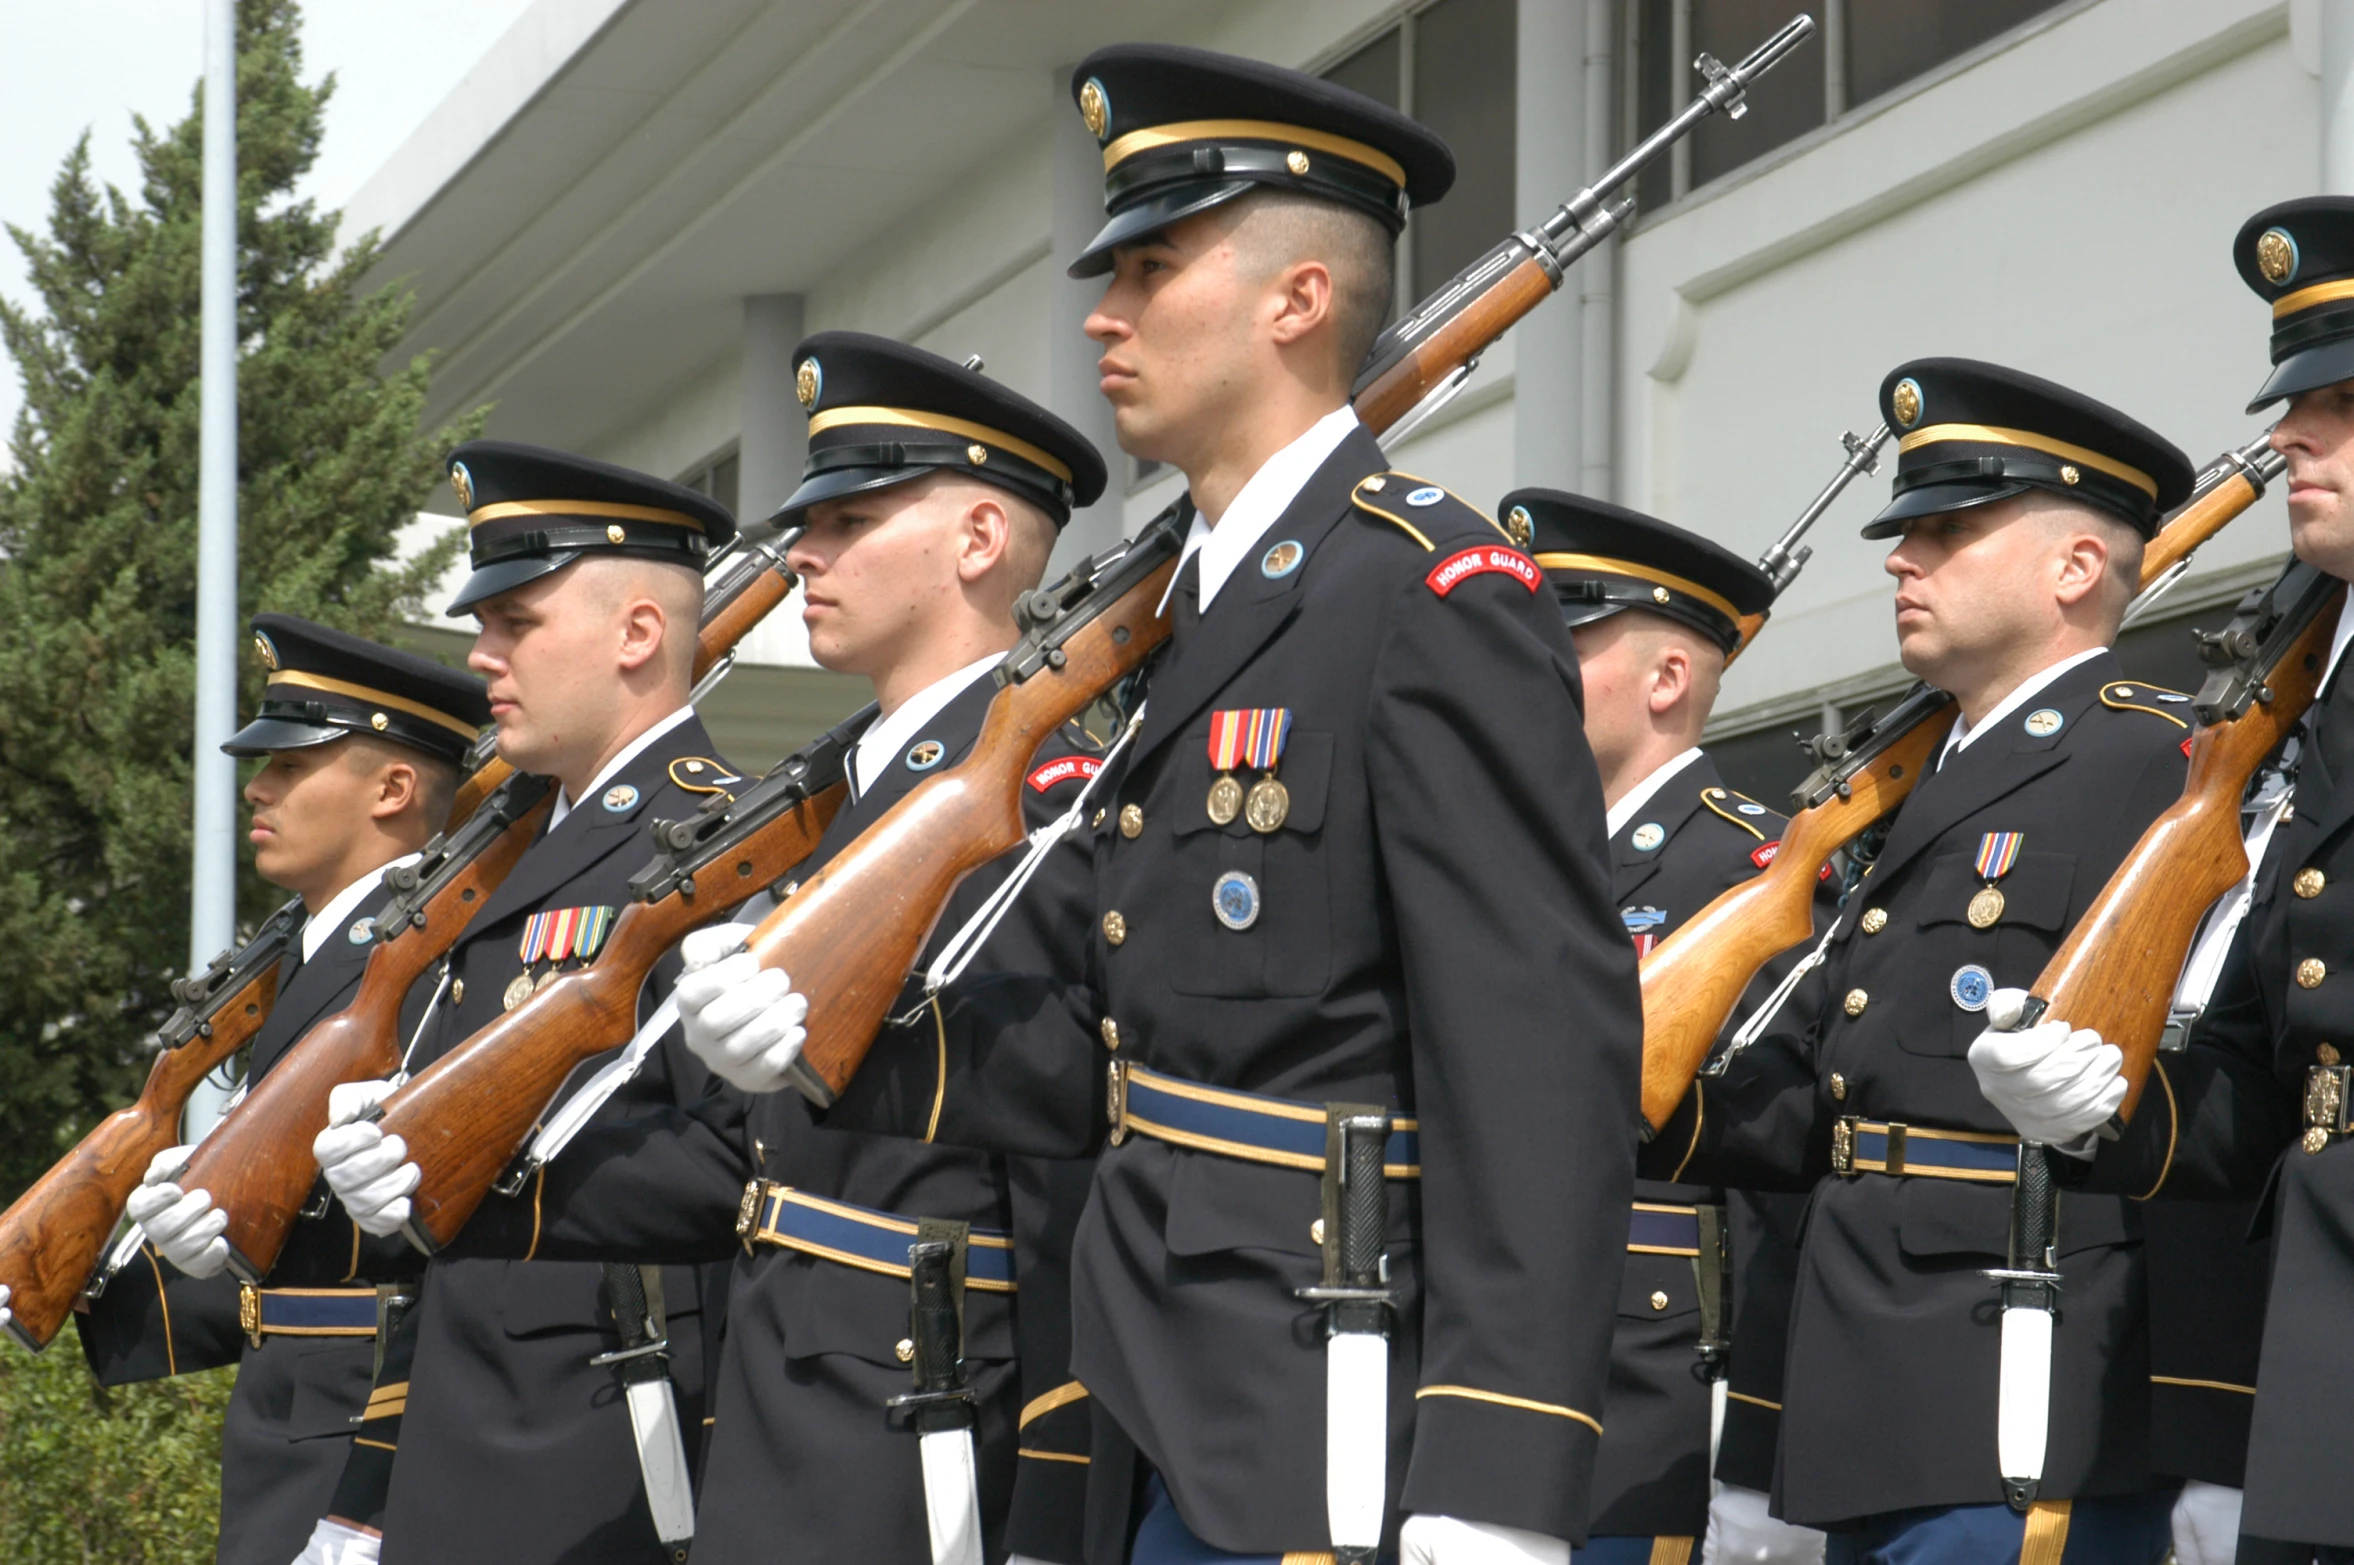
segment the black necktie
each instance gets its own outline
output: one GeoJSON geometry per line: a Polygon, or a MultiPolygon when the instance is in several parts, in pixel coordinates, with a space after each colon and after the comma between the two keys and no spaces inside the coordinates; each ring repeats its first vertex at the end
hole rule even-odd
{"type": "Polygon", "coordinates": [[[1200,601],[1200,551],[1196,550],[1185,559],[1176,578],[1172,603],[1172,632],[1173,652],[1181,655],[1189,641],[1198,630],[1201,616],[1200,601]]]}

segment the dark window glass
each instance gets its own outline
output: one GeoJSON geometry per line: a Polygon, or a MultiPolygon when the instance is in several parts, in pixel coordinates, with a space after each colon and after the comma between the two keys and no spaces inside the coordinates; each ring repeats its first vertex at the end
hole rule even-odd
{"type": "Polygon", "coordinates": [[[1441,0],[1414,16],[1413,116],[1447,141],[1457,160],[1457,178],[1443,202],[1413,219],[1413,294],[1426,297],[1512,229],[1515,167],[1516,59],[1516,8],[1514,0],[1441,0]]]}
{"type": "Polygon", "coordinates": [[[736,512],[739,501],[740,458],[735,454],[731,454],[717,461],[711,470],[711,496],[732,514],[736,512]]]}
{"type": "MultiPolygon", "coordinates": [[[[1860,104],[1897,86],[2059,4],[2063,0],[1848,0],[1845,16],[1849,103],[1860,104]]],[[[1790,69],[1794,61],[1777,69],[1777,76],[1790,69]]],[[[1820,60],[1819,42],[1810,51],[1820,60]]]]}
{"type": "Polygon", "coordinates": [[[1399,29],[1391,28],[1324,73],[1326,79],[1394,109],[1398,106],[1402,73],[1402,44],[1399,29]]]}
{"type": "MultiPolygon", "coordinates": [[[[1628,6],[1629,48],[1635,65],[1638,137],[1660,127],[1688,96],[1675,90],[1687,78],[1686,63],[1677,61],[1673,45],[1673,0],[1637,0],[1628,6]]],[[[1670,156],[1660,156],[1638,176],[1634,187],[1640,209],[1656,210],[1673,200],[1670,156]]]]}
{"type": "MultiPolygon", "coordinates": [[[[1695,188],[1825,123],[1824,51],[1818,35],[1787,56],[1748,93],[1748,111],[1739,121],[1712,114],[1697,126],[1691,136],[1691,181],[1695,188]]],[[[1795,8],[1791,0],[1691,0],[1692,57],[1706,51],[1731,67],[1790,20],[1795,8]]],[[[1686,58],[1677,79],[1679,87],[1665,113],[1672,113],[1697,93],[1703,83],[1686,58]]],[[[1851,1],[1849,11],[1868,10],[1884,0],[1851,1]]]]}

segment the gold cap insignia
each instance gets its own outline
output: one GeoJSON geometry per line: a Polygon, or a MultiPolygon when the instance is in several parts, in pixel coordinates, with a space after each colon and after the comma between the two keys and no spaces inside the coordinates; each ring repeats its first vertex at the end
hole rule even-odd
{"type": "Polygon", "coordinates": [[[387,714],[381,711],[377,711],[370,716],[370,724],[373,729],[380,732],[385,730],[388,726],[389,719],[387,714]]]}
{"type": "Polygon", "coordinates": [[[813,409],[822,389],[822,372],[818,362],[814,357],[803,359],[796,371],[795,388],[797,399],[805,409],[813,409]]]}
{"type": "Polygon", "coordinates": [[[2059,475],[2064,484],[2072,487],[2078,485],[2081,481],[2081,472],[2074,464],[2063,464],[2059,470],[2059,475]]]}
{"type": "Polygon", "coordinates": [[[969,462],[975,465],[985,465],[989,458],[989,453],[986,447],[978,443],[972,443],[967,446],[965,453],[969,462]]]}
{"type": "Polygon", "coordinates": [[[1891,408],[1897,423],[1906,428],[1914,427],[1921,415],[1923,401],[1920,388],[1914,380],[1907,378],[1898,383],[1891,393],[1891,408]]]}
{"type": "Polygon", "coordinates": [[[1108,96],[1099,79],[1091,78],[1083,84],[1079,96],[1079,107],[1083,121],[1091,134],[1101,141],[1106,134],[1109,119],[1108,96]]]}
{"type": "Polygon", "coordinates": [[[266,634],[256,631],[254,635],[254,643],[265,669],[274,673],[280,668],[280,662],[274,646],[266,634]]]}
{"type": "Polygon", "coordinates": [[[1307,154],[1295,149],[1287,153],[1286,166],[1294,176],[1303,176],[1307,174],[1312,164],[1307,154]]]}
{"type": "Polygon", "coordinates": [[[461,508],[468,511],[473,510],[473,490],[469,471],[462,462],[453,462],[451,466],[449,476],[451,487],[461,508]]]}
{"type": "Polygon", "coordinates": [[[609,542],[615,545],[619,545],[625,542],[627,534],[624,528],[617,523],[608,525],[606,533],[609,542]]]}
{"type": "Polygon", "coordinates": [[[1525,507],[1515,506],[1508,513],[1506,527],[1507,536],[1515,547],[1524,551],[1530,547],[1533,536],[1533,525],[1531,516],[1525,507]]]}
{"type": "Polygon", "coordinates": [[[2266,231],[2256,240],[2255,257],[2259,271],[2266,281],[2277,286],[2286,283],[2296,274],[2299,257],[2295,242],[2285,230],[2276,227],[2266,231]]]}

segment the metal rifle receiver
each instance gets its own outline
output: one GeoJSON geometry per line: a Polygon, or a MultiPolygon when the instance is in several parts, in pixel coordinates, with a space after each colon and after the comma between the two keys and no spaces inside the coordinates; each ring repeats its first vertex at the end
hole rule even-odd
{"type": "Polygon", "coordinates": [[[515,773],[506,778],[454,832],[436,834],[414,863],[388,870],[383,879],[393,894],[373,922],[373,939],[388,944],[413,927],[425,927],[427,906],[515,824],[539,804],[554,785],[552,779],[534,774],[515,773]]]}
{"type": "Polygon", "coordinates": [[[2233,619],[2219,632],[2193,632],[2201,660],[2212,669],[2193,702],[2193,710],[2202,727],[2237,720],[2253,705],[2274,699],[2268,679],[2290,647],[2330,602],[2340,582],[2299,561],[2268,587],[2251,589],[2236,608],[2233,619]]]}
{"type": "Polygon", "coordinates": [[[771,768],[758,782],[731,799],[725,794],[712,795],[697,813],[682,820],[656,820],[648,830],[659,852],[631,878],[629,889],[634,902],[655,903],[676,892],[692,898],[695,875],[714,859],[727,853],[783,815],[845,779],[851,750],[880,709],[873,702],[771,768]]]}
{"type": "Polygon", "coordinates": [[[1847,456],[1836,473],[1781,537],[1758,558],[1757,566],[1772,578],[1776,598],[1794,581],[1813,554],[1812,546],[1801,546],[1799,541],[1858,476],[1876,473],[1879,451],[1891,433],[1884,423],[1870,437],[1860,437],[1851,431],[1843,432],[1841,442],[1847,456]]]}
{"type": "Polygon", "coordinates": [[[221,1004],[244,988],[259,971],[278,963],[294,940],[307,917],[299,897],[281,906],[240,946],[221,953],[203,970],[171,981],[169,988],[177,1008],[158,1029],[153,1039],[159,1052],[175,1049],[211,1033],[211,1018],[221,1004]]]}
{"type": "MultiPolygon", "coordinates": [[[[997,667],[993,677],[1000,688],[1025,681],[1043,669],[1060,668],[1065,661],[1063,644],[1181,550],[1188,511],[1183,502],[1167,507],[1126,544],[1082,562],[1061,580],[1021,596],[1013,610],[1022,638],[997,667]]],[[[1116,633],[1125,640],[1124,627],[1116,633]]]]}

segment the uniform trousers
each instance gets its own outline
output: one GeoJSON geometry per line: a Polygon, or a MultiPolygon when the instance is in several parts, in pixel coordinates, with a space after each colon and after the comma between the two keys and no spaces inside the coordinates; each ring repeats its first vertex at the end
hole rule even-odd
{"type": "Polygon", "coordinates": [[[2041,1521],[2035,1537],[2028,1538],[2028,1520],[2004,1504],[1918,1508],[1871,1517],[1853,1528],[1829,1533],[1825,1565],[2159,1565],[2171,1549],[2171,1488],[2140,1495],[2081,1498],[2068,1503],[2064,1522],[2041,1521]]]}

